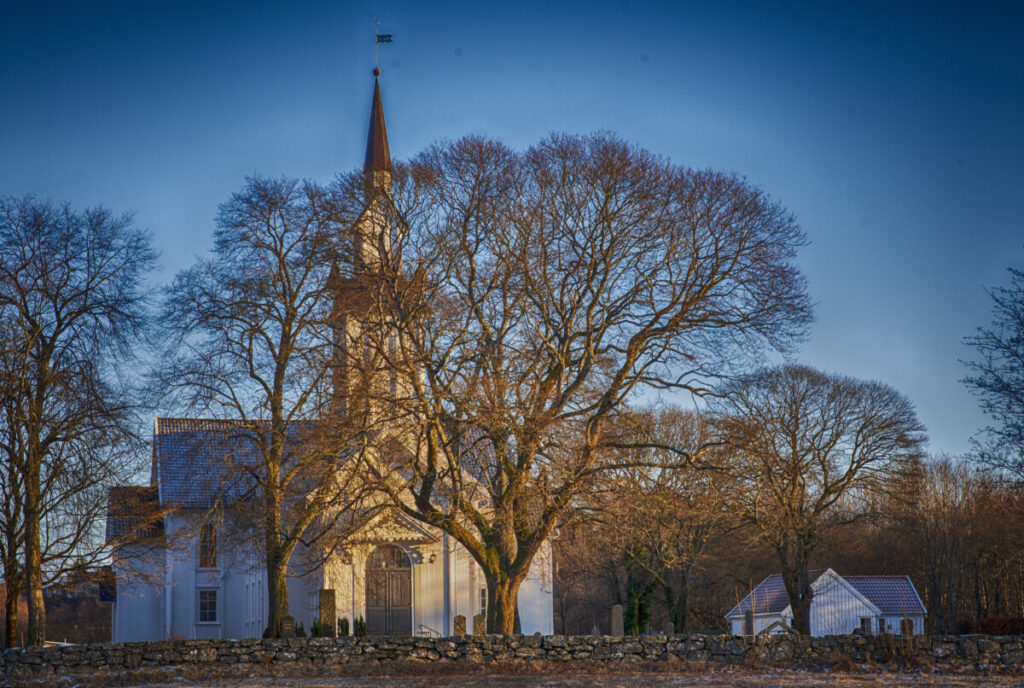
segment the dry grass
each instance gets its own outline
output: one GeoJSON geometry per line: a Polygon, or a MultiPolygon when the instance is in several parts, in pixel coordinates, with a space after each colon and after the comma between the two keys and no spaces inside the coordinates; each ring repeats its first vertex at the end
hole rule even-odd
{"type": "Polygon", "coordinates": [[[304,664],[264,666],[253,664],[219,667],[148,668],[121,672],[97,672],[89,675],[24,679],[7,684],[14,688],[131,688],[144,686],[151,688],[366,688],[381,686],[397,688],[616,688],[756,688],[776,686],[790,688],[1007,688],[1024,684],[1024,670],[1005,673],[962,671],[900,673],[859,666],[850,672],[785,670],[698,665],[681,662],[645,663],[639,666],[613,665],[602,667],[564,663],[501,664],[476,665],[436,663],[393,662],[379,665],[361,664],[329,667],[304,664]]]}

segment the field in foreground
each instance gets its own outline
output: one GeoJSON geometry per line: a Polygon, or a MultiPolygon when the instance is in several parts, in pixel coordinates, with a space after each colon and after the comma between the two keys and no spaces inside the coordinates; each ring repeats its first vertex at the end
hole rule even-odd
{"type": "Polygon", "coordinates": [[[995,673],[971,671],[961,673],[858,670],[840,672],[824,671],[729,669],[636,671],[537,673],[530,672],[490,674],[483,670],[472,673],[456,672],[445,674],[427,670],[422,676],[404,672],[400,675],[348,676],[309,676],[300,668],[289,671],[281,668],[255,670],[250,667],[247,672],[222,672],[218,675],[187,668],[127,672],[115,674],[103,673],[72,677],[23,679],[10,685],[16,687],[125,688],[374,688],[386,686],[390,688],[757,688],[765,687],[796,688],[1006,688],[1024,685],[1024,673],[995,673]]]}

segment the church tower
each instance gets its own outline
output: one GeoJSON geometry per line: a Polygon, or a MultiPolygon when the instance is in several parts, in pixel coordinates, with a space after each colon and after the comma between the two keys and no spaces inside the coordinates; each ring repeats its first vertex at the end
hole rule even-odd
{"type": "Polygon", "coordinates": [[[396,371],[385,359],[395,359],[397,341],[393,330],[375,307],[374,290],[386,281],[388,272],[397,269],[391,263],[393,202],[391,196],[392,166],[381,97],[380,70],[375,68],[370,118],[363,172],[366,195],[365,208],[343,239],[345,247],[341,261],[332,268],[330,284],[334,291],[334,331],[337,348],[333,386],[335,413],[343,415],[371,410],[373,399],[385,395],[395,396],[398,392],[396,371]]]}

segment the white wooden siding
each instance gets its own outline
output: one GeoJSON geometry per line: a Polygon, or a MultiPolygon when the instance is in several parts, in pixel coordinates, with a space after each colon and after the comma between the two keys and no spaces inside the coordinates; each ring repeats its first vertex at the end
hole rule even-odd
{"type": "Polygon", "coordinates": [[[531,564],[529,574],[520,587],[518,598],[518,607],[522,634],[540,633],[548,636],[553,633],[553,568],[551,547],[549,542],[545,542],[531,564]]]}
{"type": "Polygon", "coordinates": [[[163,619],[165,602],[163,581],[164,577],[163,566],[157,555],[130,550],[122,556],[126,563],[115,562],[113,568],[116,584],[117,596],[112,611],[112,641],[119,642],[164,639],[163,619]]]}
{"type": "Polygon", "coordinates": [[[844,581],[830,571],[820,576],[812,586],[814,593],[811,606],[810,623],[811,635],[818,636],[847,634],[861,627],[861,618],[866,617],[872,619],[872,625],[880,614],[876,607],[869,604],[844,581]]]}
{"type": "MultiPolygon", "coordinates": [[[[235,638],[260,637],[266,625],[268,610],[265,567],[244,538],[218,537],[217,569],[198,569],[198,533],[203,513],[180,511],[165,518],[165,534],[171,546],[155,557],[161,570],[149,576],[154,582],[147,586],[125,574],[118,579],[117,598],[112,611],[113,639],[119,641],[168,638],[235,638]],[[217,590],[218,612],[216,623],[198,623],[198,592],[203,589],[217,590]]],[[[438,541],[409,548],[413,566],[413,633],[451,635],[456,614],[464,615],[471,633],[473,616],[480,612],[480,591],[487,586],[482,572],[464,547],[443,536],[438,541]]],[[[338,616],[348,618],[351,630],[356,617],[365,616],[365,561],[375,544],[354,546],[346,557],[337,556],[305,577],[288,576],[289,613],[309,631],[319,614],[319,590],[327,583],[337,592],[338,616]]],[[[527,634],[553,632],[552,576],[553,568],[550,544],[544,544],[519,592],[520,629],[527,634]]],[[[130,556],[133,568],[144,565],[142,556],[130,556]]],[[[115,572],[125,569],[115,563],[115,572]]]]}

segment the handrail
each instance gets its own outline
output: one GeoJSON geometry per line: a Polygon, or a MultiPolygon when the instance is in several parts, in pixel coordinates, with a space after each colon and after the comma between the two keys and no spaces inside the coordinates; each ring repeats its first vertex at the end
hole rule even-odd
{"type": "Polygon", "coordinates": [[[419,628],[417,635],[421,636],[442,638],[442,634],[438,631],[424,624],[420,623],[419,628]]]}

